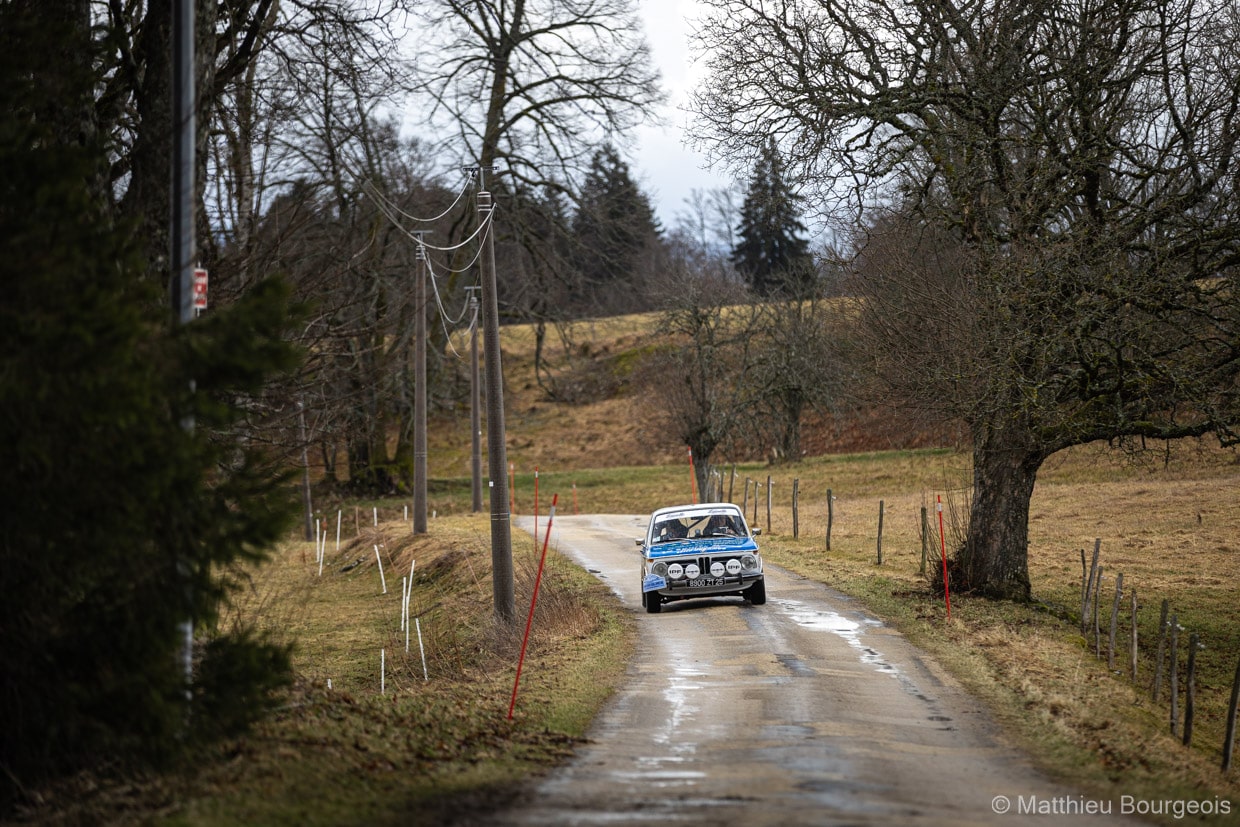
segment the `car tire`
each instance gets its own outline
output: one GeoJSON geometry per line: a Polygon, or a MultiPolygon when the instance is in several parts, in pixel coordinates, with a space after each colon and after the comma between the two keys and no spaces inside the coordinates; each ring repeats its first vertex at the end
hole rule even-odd
{"type": "Polygon", "coordinates": [[[661,596],[656,592],[644,593],[643,598],[647,613],[652,614],[660,614],[662,601],[661,596]]]}
{"type": "Polygon", "coordinates": [[[746,590],[745,595],[751,604],[756,605],[763,605],[766,601],[765,585],[764,580],[758,580],[746,590]]]}

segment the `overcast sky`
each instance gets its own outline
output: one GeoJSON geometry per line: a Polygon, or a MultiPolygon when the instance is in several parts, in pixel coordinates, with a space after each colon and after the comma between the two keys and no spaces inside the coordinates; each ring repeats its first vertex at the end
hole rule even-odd
{"type": "Polygon", "coordinates": [[[665,127],[643,127],[638,129],[632,172],[651,199],[665,229],[674,228],[676,213],[682,210],[684,201],[692,189],[708,189],[726,187],[730,183],[721,170],[706,172],[706,158],[684,146],[684,132],[689,116],[684,110],[692,84],[690,53],[688,39],[691,29],[689,21],[698,15],[698,3],[694,0],[640,0],[639,4],[654,60],[663,78],[663,84],[669,95],[669,102],[663,111],[665,127]]]}

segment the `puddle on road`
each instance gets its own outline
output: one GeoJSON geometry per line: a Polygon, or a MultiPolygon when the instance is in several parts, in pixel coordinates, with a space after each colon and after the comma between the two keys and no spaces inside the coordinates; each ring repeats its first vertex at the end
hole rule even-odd
{"type": "Polygon", "coordinates": [[[846,643],[857,651],[861,662],[874,667],[877,671],[898,676],[899,670],[885,660],[881,653],[863,643],[861,637],[866,629],[882,626],[880,621],[867,619],[861,622],[854,621],[834,612],[815,610],[797,601],[777,598],[774,602],[782,606],[785,612],[799,625],[812,629],[831,632],[844,639],[846,643]]]}
{"type": "MultiPolygon", "coordinates": [[[[857,651],[861,663],[874,667],[879,672],[891,675],[904,691],[928,705],[932,711],[937,710],[937,702],[918,687],[915,681],[886,660],[879,651],[863,643],[861,639],[866,630],[881,627],[882,621],[866,618],[859,622],[845,617],[835,612],[816,610],[799,601],[783,599],[773,599],[797,624],[807,628],[830,632],[843,638],[849,646],[857,651]]],[[[950,722],[952,718],[941,715],[931,715],[927,720],[945,723],[950,722]]],[[[942,729],[954,729],[950,725],[942,729]]]]}
{"type": "Polygon", "coordinates": [[[691,754],[695,751],[695,745],[673,738],[674,734],[679,732],[683,723],[699,711],[693,700],[703,686],[701,679],[707,677],[706,673],[693,663],[691,648],[687,649],[682,641],[670,639],[667,643],[672,650],[670,661],[674,666],[663,694],[669,713],[669,725],[656,736],[656,742],[662,745],[664,752],[691,754]]]}

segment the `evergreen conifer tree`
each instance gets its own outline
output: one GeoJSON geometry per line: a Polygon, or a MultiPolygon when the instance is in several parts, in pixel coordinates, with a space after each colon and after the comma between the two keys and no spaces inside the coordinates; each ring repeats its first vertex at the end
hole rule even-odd
{"type": "Polygon", "coordinates": [[[577,299],[583,309],[605,312],[625,312],[647,308],[649,303],[644,288],[647,278],[644,256],[659,245],[661,230],[649,200],[633,179],[627,165],[612,146],[607,145],[596,152],[582,187],[573,226],[578,246],[577,269],[582,280],[577,299]]]}
{"type": "Polygon", "coordinates": [[[46,63],[73,35],[25,25],[14,9],[0,4],[0,31],[22,31],[0,56],[0,236],[6,244],[0,262],[0,453],[0,497],[6,517],[0,560],[0,811],[42,781],[103,761],[116,770],[138,759],[163,759],[206,738],[238,731],[262,713],[276,688],[289,681],[289,650],[246,631],[217,628],[214,622],[231,589],[225,575],[235,563],[259,560],[293,517],[289,487],[261,456],[232,435],[240,407],[275,372],[292,368],[297,356],[282,338],[289,323],[286,288],[266,281],[236,305],[177,328],[161,291],[143,278],[144,262],[129,227],[112,225],[98,182],[107,155],[86,130],[68,141],[39,112],[46,85],[91,90],[92,77],[46,63]],[[179,623],[196,621],[195,680],[188,687],[178,663],[179,623]],[[198,425],[191,432],[181,422],[191,414],[198,425]]]}
{"type": "Polygon", "coordinates": [[[814,281],[812,261],[804,235],[806,228],[800,219],[798,207],[799,199],[784,179],[783,166],[775,144],[773,140],[767,143],[754,168],[742,207],[738,241],[730,257],[737,270],[757,294],[765,297],[776,294],[804,295],[814,281]]]}

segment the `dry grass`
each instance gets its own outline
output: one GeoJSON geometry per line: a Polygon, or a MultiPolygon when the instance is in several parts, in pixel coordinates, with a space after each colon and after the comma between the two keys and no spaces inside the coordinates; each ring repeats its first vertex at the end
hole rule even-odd
{"type": "Polygon", "coordinates": [[[279,711],[250,734],[197,757],[191,769],[120,782],[86,776],[45,793],[45,807],[30,811],[20,820],[54,824],[314,825],[448,823],[473,811],[503,805],[523,779],[566,757],[622,675],[632,641],[631,616],[619,610],[599,582],[549,550],[513,720],[506,719],[538,558],[530,538],[514,533],[518,623],[498,624],[492,614],[489,520],[485,516],[437,519],[429,536],[413,537],[407,523],[389,522],[366,528],[336,549],[333,535],[320,576],[313,543],[286,542],[268,565],[252,573],[251,586],[227,621],[252,623],[295,645],[296,684],[279,711]],[[414,569],[409,615],[420,624],[426,656],[424,673],[415,626],[407,641],[401,626],[401,578],[414,569]],[[388,594],[384,594],[374,550],[378,545],[388,594]],[[379,650],[383,649],[386,672],[381,692],[379,650]]]}
{"type": "MultiPolygon", "coordinates": [[[[1016,606],[954,595],[952,620],[918,571],[921,562],[920,509],[941,493],[958,512],[969,475],[968,457],[951,451],[894,451],[823,456],[788,466],[737,464],[732,499],[740,503],[744,478],[760,482],[758,518],[768,559],[855,595],[939,659],[988,704],[1008,732],[1050,770],[1101,794],[1159,798],[1240,798],[1235,773],[1219,772],[1223,718],[1239,648],[1240,467],[1235,453],[1178,447],[1140,466],[1092,445],[1052,458],[1040,475],[1031,513],[1030,568],[1036,604],[1016,606]],[[1109,670],[1079,630],[1080,549],[1090,549],[1101,538],[1102,566],[1138,592],[1141,652],[1138,682],[1109,670]],[[1191,750],[1168,734],[1167,702],[1148,699],[1159,605],[1167,598],[1183,626],[1202,635],[1196,732],[1191,750]],[[790,495],[794,478],[800,482],[800,538],[793,540],[790,495]],[[835,495],[831,552],[825,550],[826,490],[835,495]],[[875,562],[878,501],[884,501],[883,566],[875,562]],[[773,484],[770,524],[765,509],[768,474],[773,484]]],[[[500,804],[513,783],[564,755],[624,670],[632,626],[604,587],[552,552],[515,723],[505,721],[518,638],[492,622],[488,520],[465,515],[468,509],[468,415],[436,421],[430,432],[431,509],[440,515],[427,538],[413,538],[400,520],[402,501],[346,503],[342,531],[352,539],[335,551],[335,504],[319,503],[332,536],[322,577],[317,576],[312,543],[289,542],[255,578],[233,621],[258,622],[297,644],[298,684],[281,713],[252,736],[229,745],[192,775],[170,775],[105,790],[89,778],[66,786],[69,806],[52,806],[44,823],[303,824],[446,822],[475,806],[500,804]],[[424,680],[414,636],[407,656],[399,620],[400,578],[416,560],[411,614],[421,622],[430,681],[424,680]],[[389,653],[386,694],[378,694],[379,648],[389,653]],[[379,545],[390,594],[383,596],[373,546],[379,545]],[[369,526],[372,505],[380,506],[380,527],[369,526]]],[[[527,328],[504,328],[508,454],[516,469],[515,513],[531,512],[534,466],[541,467],[541,512],[558,491],[561,512],[640,513],[691,496],[683,448],[670,439],[640,396],[624,395],[581,407],[542,400],[529,366],[533,337],[527,328]]],[[[602,321],[578,336],[595,355],[642,349],[650,317],[602,321]]],[[[533,542],[514,532],[520,616],[523,622],[537,557],[533,542]]],[[[1114,579],[1104,581],[1103,604],[1109,609],[1114,579]]]]}
{"type": "MultiPolygon", "coordinates": [[[[1021,607],[954,594],[952,620],[947,622],[943,603],[921,575],[920,508],[929,505],[933,542],[928,565],[938,563],[933,497],[957,486],[967,470],[967,457],[927,451],[865,458],[817,459],[774,473],[777,504],[764,548],[771,560],[854,594],[944,661],[964,682],[986,699],[1012,734],[1030,748],[1044,766],[1100,794],[1160,798],[1240,798],[1235,772],[1220,772],[1226,706],[1240,649],[1240,552],[1236,538],[1240,535],[1240,472],[1234,452],[1175,448],[1163,463],[1136,465],[1093,445],[1057,456],[1040,477],[1031,508],[1030,571],[1036,604],[1021,607]],[[1183,716],[1187,635],[1198,632],[1205,647],[1198,655],[1197,702],[1192,749],[1170,735],[1166,682],[1160,702],[1150,700],[1160,602],[1166,598],[1181,623],[1180,709],[1183,716]],[[1080,634],[1081,549],[1091,549],[1101,539],[1102,591],[1102,657],[1095,656],[1094,637],[1080,634]],[[1107,643],[1115,580],[1118,572],[1125,574],[1114,671],[1107,669],[1107,643]],[[1139,659],[1135,685],[1129,673],[1130,592],[1136,588],[1138,599],[1139,659]],[[801,539],[791,539],[790,476],[802,479],[801,539]],[[825,489],[830,485],[837,496],[831,552],[825,550],[825,489]],[[876,565],[878,500],[885,500],[882,567],[876,565]]],[[[766,524],[764,498],[758,521],[766,524]]]]}
{"type": "MultiPolygon", "coordinates": [[[[757,523],[769,529],[763,546],[772,560],[856,595],[938,657],[990,705],[1011,735],[1026,745],[1044,766],[1100,793],[1145,797],[1237,795],[1235,776],[1219,772],[1223,719],[1240,643],[1240,603],[1236,595],[1240,547],[1240,466],[1235,453],[1183,445],[1152,452],[1140,464],[1104,446],[1086,446],[1056,456],[1042,469],[1031,509],[1030,568],[1036,604],[1022,607],[955,595],[952,621],[920,573],[920,509],[927,506],[933,529],[933,499],[941,493],[947,503],[949,535],[962,518],[970,473],[968,456],[951,451],[884,451],[821,456],[790,466],[737,464],[731,499],[741,503],[744,478],[758,482],[757,523]],[[1149,697],[1159,604],[1167,598],[1187,632],[1199,632],[1206,647],[1200,654],[1194,745],[1189,750],[1170,735],[1166,696],[1156,704],[1149,697]],[[1127,676],[1128,602],[1119,625],[1120,654],[1113,673],[1079,629],[1080,550],[1092,548],[1095,538],[1102,541],[1104,628],[1108,625],[1114,574],[1123,571],[1126,592],[1138,591],[1140,654],[1137,684],[1127,676]],[[800,481],[800,538],[793,541],[790,496],[794,478],[800,481]],[[835,496],[831,552],[824,549],[828,488],[835,496]],[[884,501],[883,566],[876,566],[878,500],[884,501]],[[767,475],[773,483],[771,526],[766,519],[767,475]]],[[[649,401],[633,393],[579,407],[544,400],[532,378],[529,329],[504,328],[510,459],[516,468],[515,512],[530,512],[534,466],[540,467],[544,513],[551,491],[561,492],[561,510],[569,508],[574,485],[580,511],[638,513],[691,496],[684,450],[659,429],[649,401]]],[[[465,508],[460,480],[466,472],[468,425],[462,417],[438,423],[432,434],[432,475],[459,481],[435,505],[446,512],[465,508]]],[[[591,330],[590,353],[606,354],[640,349],[651,326],[646,316],[599,324],[591,330]]],[[[809,433],[807,444],[827,444],[833,438],[809,433]]],[[[734,469],[727,457],[717,459],[725,475],[734,469]]],[[[863,434],[850,434],[850,444],[864,443],[863,434]]],[[[755,514],[752,486],[746,511],[755,514]]]]}

